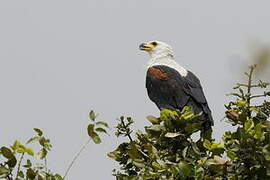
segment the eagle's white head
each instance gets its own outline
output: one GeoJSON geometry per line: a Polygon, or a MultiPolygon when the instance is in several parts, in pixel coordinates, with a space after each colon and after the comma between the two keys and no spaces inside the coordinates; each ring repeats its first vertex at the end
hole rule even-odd
{"type": "Polygon", "coordinates": [[[139,46],[140,50],[142,50],[147,51],[150,55],[152,59],[166,58],[168,57],[173,58],[173,54],[172,47],[169,45],[163,42],[157,41],[148,41],[150,42],[143,43],[139,46]]]}
{"type": "Polygon", "coordinates": [[[188,71],[177,63],[174,59],[172,48],[171,46],[163,42],[157,41],[148,41],[150,42],[143,43],[139,46],[140,50],[142,50],[148,52],[150,55],[150,60],[148,63],[148,67],[159,65],[162,65],[170,67],[178,71],[182,76],[186,76],[188,72],[188,71]]]}

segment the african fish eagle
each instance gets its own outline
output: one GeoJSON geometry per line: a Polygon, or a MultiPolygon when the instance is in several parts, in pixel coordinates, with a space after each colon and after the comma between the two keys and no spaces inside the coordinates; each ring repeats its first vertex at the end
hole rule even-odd
{"type": "Polygon", "coordinates": [[[202,123],[202,130],[211,130],[211,126],[213,125],[213,120],[212,115],[199,80],[193,73],[187,70],[178,64],[175,60],[173,54],[172,48],[167,44],[163,42],[157,41],[151,41],[146,43],[142,43],[139,47],[141,51],[142,50],[147,51],[150,55],[150,60],[148,64],[148,68],[146,78],[146,84],[147,92],[149,97],[157,106],[160,110],[164,108],[169,109],[181,109],[185,106],[191,106],[195,114],[201,113],[200,120],[202,123]]]}

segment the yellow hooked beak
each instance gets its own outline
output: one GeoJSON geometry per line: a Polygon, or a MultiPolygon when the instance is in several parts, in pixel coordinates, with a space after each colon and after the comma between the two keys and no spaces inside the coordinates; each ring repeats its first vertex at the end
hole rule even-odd
{"type": "Polygon", "coordinates": [[[144,43],[140,44],[139,49],[142,50],[146,51],[150,51],[156,47],[157,46],[153,43],[149,42],[150,43],[144,43]]]}

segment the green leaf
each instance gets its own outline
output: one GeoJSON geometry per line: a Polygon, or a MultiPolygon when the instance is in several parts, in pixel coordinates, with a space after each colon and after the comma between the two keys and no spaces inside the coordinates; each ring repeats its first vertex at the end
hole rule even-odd
{"type": "Polygon", "coordinates": [[[185,120],[189,120],[193,119],[194,115],[192,112],[185,112],[181,117],[185,119],[185,120]]]}
{"type": "Polygon", "coordinates": [[[172,138],[176,137],[182,134],[178,133],[171,133],[169,132],[165,134],[165,137],[172,138]]]}
{"type": "Polygon", "coordinates": [[[2,148],[1,146],[1,152],[4,157],[8,159],[10,159],[15,158],[15,157],[12,152],[9,148],[3,146],[2,148]]]}
{"type": "Polygon", "coordinates": [[[153,163],[152,161],[152,166],[153,166],[155,170],[159,170],[163,169],[161,165],[158,163],[154,161],[153,163]]]}
{"type": "Polygon", "coordinates": [[[99,132],[103,133],[108,134],[106,130],[102,128],[97,128],[95,129],[98,133],[99,132]]]}
{"type": "Polygon", "coordinates": [[[40,145],[44,147],[43,148],[47,149],[45,150],[51,150],[49,149],[53,146],[50,144],[50,140],[45,138],[46,137],[41,137],[39,141],[40,145]]]}
{"type": "Polygon", "coordinates": [[[199,166],[195,166],[195,176],[197,180],[203,180],[204,173],[204,169],[203,168],[199,166]]]}
{"type": "Polygon", "coordinates": [[[99,136],[97,135],[99,134],[95,134],[92,138],[92,140],[93,140],[95,144],[100,144],[101,142],[101,140],[99,136]]]}
{"type": "Polygon", "coordinates": [[[200,150],[197,145],[196,143],[192,142],[191,141],[191,145],[192,149],[197,156],[201,156],[202,154],[200,151],[200,150]]]}
{"type": "Polygon", "coordinates": [[[260,123],[256,125],[255,128],[255,133],[254,138],[256,139],[260,139],[261,138],[263,133],[262,132],[262,123],[261,125],[260,123]]]}
{"type": "Polygon", "coordinates": [[[164,126],[160,125],[153,125],[149,127],[147,127],[147,130],[158,132],[164,130],[165,130],[164,126]]]}
{"type": "Polygon", "coordinates": [[[270,161],[270,145],[268,144],[264,146],[262,150],[264,156],[267,161],[270,161]]]}
{"type": "Polygon", "coordinates": [[[43,134],[42,130],[38,129],[39,128],[34,128],[34,131],[37,131],[35,132],[39,135],[37,136],[42,136],[43,134]]]}
{"type": "Polygon", "coordinates": [[[17,151],[17,150],[21,144],[19,141],[15,140],[12,146],[9,147],[15,151],[17,151]]]}
{"type": "Polygon", "coordinates": [[[7,163],[10,168],[14,168],[16,166],[17,162],[15,155],[14,158],[8,159],[7,163]]]}
{"type": "Polygon", "coordinates": [[[247,102],[242,100],[237,100],[237,105],[238,103],[239,107],[243,107],[247,106],[247,102]]]}
{"type": "Polygon", "coordinates": [[[185,178],[189,176],[191,172],[191,166],[189,166],[186,162],[182,161],[178,164],[179,169],[179,173],[182,178],[185,178]]]}
{"type": "Polygon", "coordinates": [[[153,124],[159,124],[161,121],[157,118],[151,115],[150,115],[146,117],[149,122],[153,124]]]}
{"type": "Polygon", "coordinates": [[[10,172],[9,169],[3,166],[0,166],[0,178],[5,178],[9,173],[10,172]]]}
{"type": "Polygon", "coordinates": [[[24,178],[24,174],[23,171],[20,170],[18,173],[18,176],[22,178],[24,178]]]}
{"type": "Polygon", "coordinates": [[[115,160],[119,157],[118,152],[119,151],[115,151],[107,153],[107,156],[115,160]]]}
{"type": "Polygon", "coordinates": [[[145,167],[145,165],[142,161],[141,163],[140,161],[135,159],[132,163],[137,167],[141,168],[145,167]]]}
{"type": "Polygon", "coordinates": [[[260,110],[256,107],[250,107],[250,111],[252,111],[259,112],[260,110]]]}
{"type": "Polygon", "coordinates": [[[26,148],[25,152],[30,155],[33,156],[34,155],[34,151],[30,148],[26,148]]]}
{"type": "Polygon", "coordinates": [[[58,174],[55,174],[54,176],[55,180],[63,180],[62,176],[58,174]]]}
{"type": "Polygon", "coordinates": [[[184,148],[182,152],[183,159],[184,158],[186,158],[188,154],[188,151],[189,147],[188,146],[184,148]]]}
{"type": "Polygon", "coordinates": [[[96,116],[93,110],[91,110],[89,114],[89,118],[93,121],[95,121],[96,117],[96,116]]]}
{"type": "Polygon", "coordinates": [[[211,149],[212,155],[219,155],[223,154],[225,150],[223,145],[219,142],[215,142],[217,143],[213,143],[211,146],[211,149]]]}
{"type": "Polygon", "coordinates": [[[250,119],[246,121],[244,125],[245,132],[246,131],[248,132],[251,131],[254,126],[254,123],[252,119],[250,119]]]}
{"type": "Polygon", "coordinates": [[[96,125],[103,126],[107,128],[109,128],[108,124],[106,122],[100,121],[96,123],[96,125]]]}
{"type": "Polygon", "coordinates": [[[162,109],[160,113],[160,117],[161,121],[165,121],[170,119],[174,119],[174,115],[173,111],[172,111],[168,109],[162,109]]]}
{"type": "MultiPolygon", "coordinates": [[[[267,161],[270,161],[270,155],[266,155],[264,156],[267,161]]],[[[269,175],[270,175],[270,174],[269,173],[269,175]]]]}
{"type": "Polygon", "coordinates": [[[27,170],[26,174],[29,179],[30,180],[34,180],[36,176],[37,173],[32,169],[30,168],[28,169],[27,170]]]}
{"type": "Polygon", "coordinates": [[[211,150],[212,149],[224,148],[224,146],[219,142],[215,142],[217,143],[213,143],[211,146],[211,150]]]}
{"type": "Polygon", "coordinates": [[[203,145],[206,149],[211,150],[211,142],[209,140],[205,139],[203,143],[203,145]]]}
{"type": "Polygon", "coordinates": [[[148,153],[148,155],[151,159],[152,158],[158,157],[158,151],[157,150],[152,144],[148,143],[149,144],[145,144],[145,146],[144,146],[148,153]]]}
{"type": "Polygon", "coordinates": [[[166,167],[166,163],[162,160],[160,159],[156,159],[156,162],[162,167],[166,167]]]}
{"type": "Polygon", "coordinates": [[[186,106],[182,109],[181,113],[183,114],[183,113],[191,111],[191,107],[190,106],[186,106]]]}
{"type": "Polygon", "coordinates": [[[89,124],[87,129],[88,133],[88,134],[94,142],[96,144],[100,144],[101,142],[101,140],[99,136],[94,130],[94,124],[89,124]]]}
{"type": "Polygon", "coordinates": [[[30,156],[32,153],[32,149],[28,148],[27,148],[18,141],[15,141],[12,147],[11,145],[11,148],[15,151],[19,153],[28,153],[30,156]]]}
{"type": "Polygon", "coordinates": [[[199,123],[192,123],[188,124],[185,128],[185,131],[188,133],[193,133],[199,130],[201,126],[201,124],[199,123]]]}
{"type": "Polygon", "coordinates": [[[227,153],[226,151],[227,155],[230,159],[234,160],[238,159],[236,154],[232,151],[227,151],[227,153]]]}
{"type": "Polygon", "coordinates": [[[22,145],[20,145],[20,147],[16,149],[16,152],[21,153],[26,153],[28,150],[28,148],[27,148],[22,145]]]}
{"type": "Polygon", "coordinates": [[[131,149],[129,150],[128,150],[127,154],[129,155],[132,160],[138,159],[137,160],[141,158],[142,157],[140,153],[134,143],[131,143],[130,145],[131,149]]]}
{"type": "Polygon", "coordinates": [[[94,124],[89,124],[87,128],[88,134],[91,138],[92,137],[94,133],[94,124]]]}
{"type": "Polygon", "coordinates": [[[17,150],[18,153],[25,153],[26,151],[26,147],[25,147],[22,145],[21,144],[17,150]]]}
{"type": "Polygon", "coordinates": [[[38,159],[42,159],[46,157],[47,153],[47,150],[44,148],[43,148],[38,152],[37,157],[38,159]]]}

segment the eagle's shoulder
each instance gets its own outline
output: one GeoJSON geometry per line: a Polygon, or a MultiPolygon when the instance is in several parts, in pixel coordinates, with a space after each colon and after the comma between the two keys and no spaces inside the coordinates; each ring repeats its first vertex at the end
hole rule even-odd
{"type": "Polygon", "coordinates": [[[149,77],[154,78],[160,80],[167,80],[171,79],[180,78],[181,76],[179,72],[178,74],[178,71],[173,68],[170,67],[165,65],[154,65],[156,66],[152,66],[148,68],[147,72],[147,76],[151,76],[149,77]]]}
{"type": "Polygon", "coordinates": [[[147,72],[147,76],[149,76],[156,79],[161,80],[167,80],[169,79],[169,75],[167,71],[166,66],[152,66],[148,68],[147,72]]]}

